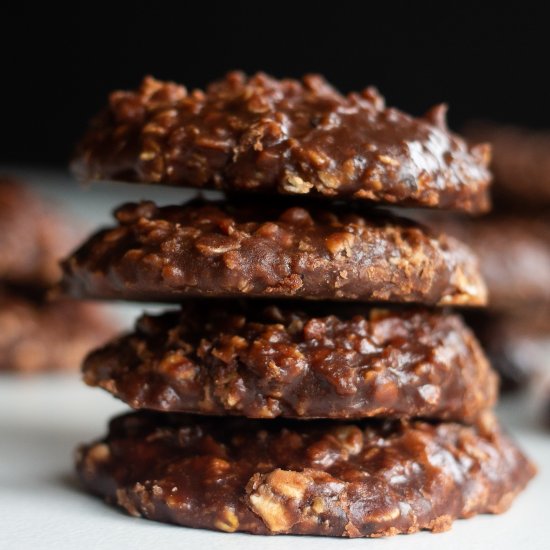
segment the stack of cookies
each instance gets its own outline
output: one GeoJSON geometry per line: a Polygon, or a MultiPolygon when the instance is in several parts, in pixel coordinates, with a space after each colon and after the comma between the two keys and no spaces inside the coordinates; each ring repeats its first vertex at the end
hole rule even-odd
{"type": "Polygon", "coordinates": [[[61,215],[23,183],[10,177],[1,177],[0,182],[0,372],[27,374],[50,371],[76,371],[86,353],[92,348],[114,333],[114,329],[93,305],[63,301],[52,302],[47,299],[48,288],[59,278],[59,255],[67,253],[66,244],[72,240],[71,235],[74,231],[61,215]]]}
{"type": "Polygon", "coordinates": [[[262,74],[249,78],[234,72],[202,92],[147,78],[136,92],[114,92],[79,147],[73,169],[79,177],[224,190],[227,198],[215,201],[199,198],[179,206],[158,207],[151,202],[122,205],[116,212],[117,226],[99,232],[64,262],[63,290],[74,297],[172,302],[180,307],[158,316],[143,315],[134,330],[89,355],[83,366],[86,383],[104,388],[138,410],[112,420],[107,437],[78,449],[76,466],[86,488],[137,516],[194,527],[262,534],[302,534],[356,537],[447,530],[454,519],[504,511],[533,475],[535,468],[499,427],[491,411],[497,395],[496,377],[473,334],[447,306],[483,306],[487,297],[475,256],[461,242],[375,208],[379,204],[455,209],[473,213],[488,209],[488,154],[486,146],[471,147],[447,130],[441,106],[419,119],[387,107],[374,88],[343,97],[319,77],[278,81],[262,74]]]}

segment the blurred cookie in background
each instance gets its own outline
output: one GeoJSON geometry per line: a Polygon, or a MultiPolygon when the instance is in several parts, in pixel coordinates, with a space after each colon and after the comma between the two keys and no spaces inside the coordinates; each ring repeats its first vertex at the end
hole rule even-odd
{"type": "Polygon", "coordinates": [[[467,314],[466,319],[478,337],[501,378],[501,390],[508,391],[526,390],[529,400],[529,408],[531,412],[544,427],[550,430],[550,311],[548,305],[507,312],[485,314],[481,312],[467,314]]]}
{"type": "Polygon", "coordinates": [[[487,312],[467,312],[466,319],[473,327],[501,376],[503,388],[508,389],[527,387],[537,388],[537,400],[541,399],[541,387],[547,386],[546,399],[550,399],[550,285],[550,132],[535,131],[490,123],[475,122],[468,125],[465,132],[472,142],[486,141],[492,144],[492,159],[494,206],[493,212],[488,216],[472,220],[457,216],[451,218],[425,212],[419,213],[417,218],[460,239],[473,248],[479,258],[481,271],[487,283],[489,294],[489,308],[487,312]]]}
{"type": "Polygon", "coordinates": [[[34,286],[48,286],[58,279],[60,272],[58,264],[59,257],[65,253],[74,244],[76,232],[69,229],[68,224],[61,219],[60,214],[22,183],[14,178],[0,177],[0,281],[6,281],[18,284],[28,284],[34,286]]]}
{"type": "Polygon", "coordinates": [[[97,306],[80,302],[66,300],[49,302],[44,294],[34,289],[17,288],[12,286],[0,285],[0,372],[6,371],[27,374],[48,371],[75,371],[79,369],[81,361],[90,349],[105,341],[112,335],[113,329],[97,306]]]}
{"type": "Polygon", "coordinates": [[[49,301],[47,297],[49,288],[60,277],[59,258],[73,247],[79,236],[78,228],[65,219],[58,208],[54,208],[33,192],[31,188],[13,178],[0,177],[0,372],[34,373],[44,371],[77,371],[84,356],[92,348],[102,343],[112,335],[116,327],[101,306],[68,301],[49,301]]]}
{"type": "Polygon", "coordinates": [[[495,209],[499,210],[499,205],[505,205],[513,211],[518,211],[520,207],[533,207],[550,206],[550,131],[537,131],[513,126],[503,125],[487,122],[472,122],[464,129],[464,133],[472,143],[477,143],[481,140],[490,143],[492,147],[492,156],[491,169],[494,175],[493,193],[495,201],[495,209]]]}
{"type": "Polygon", "coordinates": [[[416,213],[415,217],[436,230],[445,232],[459,239],[473,249],[479,260],[481,273],[487,284],[489,296],[489,308],[482,311],[474,309],[464,311],[465,320],[474,330],[501,377],[503,389],[510,390],[526,386],[536,377],[547,370],[550,374],[550,224],[542,213],[529,218],[502,212],[478,219],[451,218],[424,212],[416,213]]]}
{"type": "Polygon", "coordinates": [[[489,307],[491,311],[512,312],[528,306],[541,307],[546,304],[550,311],[550,211],[526,217],[500,210],[499,213],[479,219],[469,219],[434,217],[424,218],[424,221],[460,239],[471,247],[479,259],[481,272],[487,284],[489,295],[489,307]]]}
{"type": "Polygon", "coordinates": [[[479,334],[501,375],[505,387],[521,387],[527,385],[536,390],[537,399],[545,395],[539,388],[546,387],[546,400],[550,398],[550,132],[484,122],[473,122],[468,125],[465,132],[472,141],[483,139],[492,144],[492,157],[494,212],[490,217],[470,223],[463,221],[458,229],[480,256],[481,267],[489,288],[490,311],[483,324],[477,324],[479,334]]]}

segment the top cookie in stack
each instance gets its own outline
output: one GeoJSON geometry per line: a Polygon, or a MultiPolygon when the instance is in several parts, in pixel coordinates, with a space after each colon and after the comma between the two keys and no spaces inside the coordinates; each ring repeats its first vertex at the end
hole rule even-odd
{"type": "Polygon", "coordinates": [[[318,76],[306,76],[301,83],[292,79],[279,81],[262,74],[249,78],[240,73],[230,73],[223,81],[213,84],[204,92],[196,90],[190,93],[182,86],[146,78],[137,92],[116,92],[111,94],[108,108],[94,120],[88,133],[79,146],[73,168],[78,177],[86,179],[106,179],[241,191],[259,191],[344,199],[356,199],[397,205],[456,209],[471,213],[486,212],[489,208],[489,149],[487,145],[468,147],[463,140],[448,131],[445,121],[445,105],[432,108],[423,118],[414,118],[393,108],[385,107],[384,99],[373,88],[343,96],[318,76]]]}
{"type": "Polygon", "coordinates": [[[503,510],[534,473],[530,463],[501,432],[488,411],[496,399],[496,379],[477,341],[458,315],[426,306],[485,305],[486,294],[475,256],[459,241],[371,207],[381,204],[453,209],[476,213],[488,210],[488,147],[470,147],[446,129],[442,106],[417,119],[387,107],[374,89],[344,97],[318,77],[307,77],[301,82],[234,73],[202,92],[146,78],[138,92],[115,92],[79,147],[74,167],[78,177],[222,189],[230,195],[223,201],[196,200],[180,206],[158,207],[150,202],[120,206],[116,213],[118,226],[97,233],[64,263],[63,289],[76,297],[182,302],[181,311],[142,318],[133,332],[92,353],[84,363],[85,382],[102,387],[141,411],[113,421],[106,439],[81,448],[76,462],[85,486],[139,516],[191,526],[250,532],[369,536],[448,528],[454,518],[503,510]],[[199,415],[247,416],[209,421],[199,415]],[[297,423],[291,418],[332,420],[297,423]]]}
{"type": "Polygon", "coordinates": [[[94,305],[64,301],[48,301],[47,295],[50,285],[57,281],[60,274],[58,259],[75,241],[75,229],[57,208],[55,208],[29,186],[14,178],[0,175],[0,373],[9,372],[27,375],[49,371],[75,371],[87,352],[115,332],[114,328],[94,305]]]}

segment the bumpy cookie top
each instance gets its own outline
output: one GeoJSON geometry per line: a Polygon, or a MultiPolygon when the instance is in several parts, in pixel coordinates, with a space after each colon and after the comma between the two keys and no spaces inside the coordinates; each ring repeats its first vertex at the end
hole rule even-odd
{"type": "Polygon", "coordinates": [[[288,417],[312,418],[417,417],[472,422],[482,411],[495,404],[497,380],[473,335],[456,315],[412,309],[393,311],[369,308],[364,305],[302,302],[295,307],[266,305],[263,301],[187,300],[179,312],[174,311],[158,316],[142,316],[133,333],[121,337],[89,355],[83,366],[85,383],[102,387],[136,408],[223,415],[232,414],[259,418],[288,417]]]}
{"type": "Polygon", "coordinates": [[[271,201],[268,205],[257,201],[218,202],[197,200],[180,206],[157,207],[153,202],[123,205],[116,212],[118,225],[95,234],[64,263],[63,291],[75,297],[178,302],[191,296],[214,297],[252,297],[320,299],[477,306],[486,304],[486,290],[478,269],[477,259],[468,248],[455,239],[426,231],[421,226],[379,211],[344,208],[290,207],[271,201]]]}
{"type": "Polygon", "coordinates": [[[436,106],[423,117],[415,118],[384,104],[384,100],[373,87],[343,96],[319,76],[311,75],[300,80],[277,80],[261,73],[251,77],[234,71],[206,88],[188,93],[185,87],[147,77],[136,92],[116,91],[110,95],[108,106],[93,120],[88,132],[78,147],[73,166],[76,175],[85,179],[111,179],[195,187],[360,199],[401,205],[456,209],[474,213],[488,210],[490,174],[487,167],[490,155],[488,145],[469,146],[445,127],[445,106],[436,106]]]}
{"type": "Polygon", "coordinates": [[[437,532],[449,529],[454,519],[470,517],[478,513],[504,512],[535,472],[535,468],[500,428],[490,413],[475,426],[446,422],[413,421],[404,423],[366,421],[355,423],[327,421],[256,421],[245,419],[175,415],[140,411],[111,420],[108,437],[79,449],[76,456],[78,473],[86,488],[125,509],[131,514],[154,520],[228,532],[243,531],[258,534],[295,534],[352,537],[388,536],[427,529],[437,532]]]}

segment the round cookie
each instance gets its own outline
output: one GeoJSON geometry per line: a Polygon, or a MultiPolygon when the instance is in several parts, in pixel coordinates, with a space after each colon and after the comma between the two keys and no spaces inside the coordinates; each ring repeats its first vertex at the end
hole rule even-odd
{"type": "Polygon", "coordinates": [[[79,475],[87,489],[135,516],[192,527],[214,529],[228,532],[241,531],[257,534],[294,534],[351,537],[396,535],[427,529],[438,532],[449,529],[454,519],[470,517],[478,513],[500,513],[507,509],[517,494],[535,473],[535,468],[514,444],[500,430],[492,416],[477,426],[448,423],[368,421],[352,424],[323,421],[254,421],[247,419],[225,419],[146,412],[139,412],[113,419],[107,438],[78,449],[76,458],[79,475]]]}
{"type": "Polygon", "coordinates": [[[100,344],[113,335],[114,327],[109,324],[95,305],[67,301],[49,302],[45,299],[42,292],[35,289],[16,289],[12,287],[0,286],[0,371],[10,371],[22,374],[29,374],[37,372],[70,370],[77,371],[84,357],[91,348],[100,344]]]}
{"type": "Polygon", "coordinates": [[[83,364],[84,379],[89,385],[102,387],[137,409],[224,415],[231,414],[258,418],[289,417],[307,418],[418,417],[471,421],[496,402],[497,380],[474,336],[457,315],[418,310],[389,311],[356,306],[324,304],[325,311],[340,310],[338,315],[322,313],[302,303],[292,307],[269,306],[261,302],[228,302],[210,300],[184,303],[181,310],[157,316],[145,315],[138,321],[135,332],[124,336],[91,353],[83,364]]]}
{"type": "Polygon", "coordinates": [[[443,234],[436,235],[413,223],[383,213],[368,211],[363,214],[334,207],[331,211],[310,207],[267,205],[250,202],[209,202],[198,200],[181,206],[159,207],[150,202],[122,206],[116,211],[117,227],[101,231],[91,238],[63,264],[64,274],[61,290],[75,297],[153,301],[180,301],[189,296],[331,299],[391,302],[416,302],[431,305],[483,305],[486,299],[485,288],[478,270],[477,260],[466,246],[443,234]]]}
{"type": "Polygon", "coordinates": [[[43,286],[50,285],[60,277],[58,262],[60,254],[64,254],[67,250],[62,243],[71,242],[67,230],[52,210],[46,204],[16,179],[1,177],[0,182],[0,280],[17,284],[29,284],[43,286]]]}
{"type": "Polygon", "coordinates": [[[72,167],[77,177],[85,179],[110,179],[184,186],[365,200],[400,205],[455,209],[473,213],[487,211],[489,207],[489,147],[485,145],[469,146],[446,127],[444,106],[435,107],[423,117],[416,118],[384,105],[384,100],[373,87],[344,97],[319,76],[307,76],[300,80],[277,80],[261,73],[251,77],[235,72],[204,90],[189,92],[182,86],[147,77],[136,91],[118,91],[111,94],[106,108],[92,122],[88,132],[78,147],[72,167]]]}

